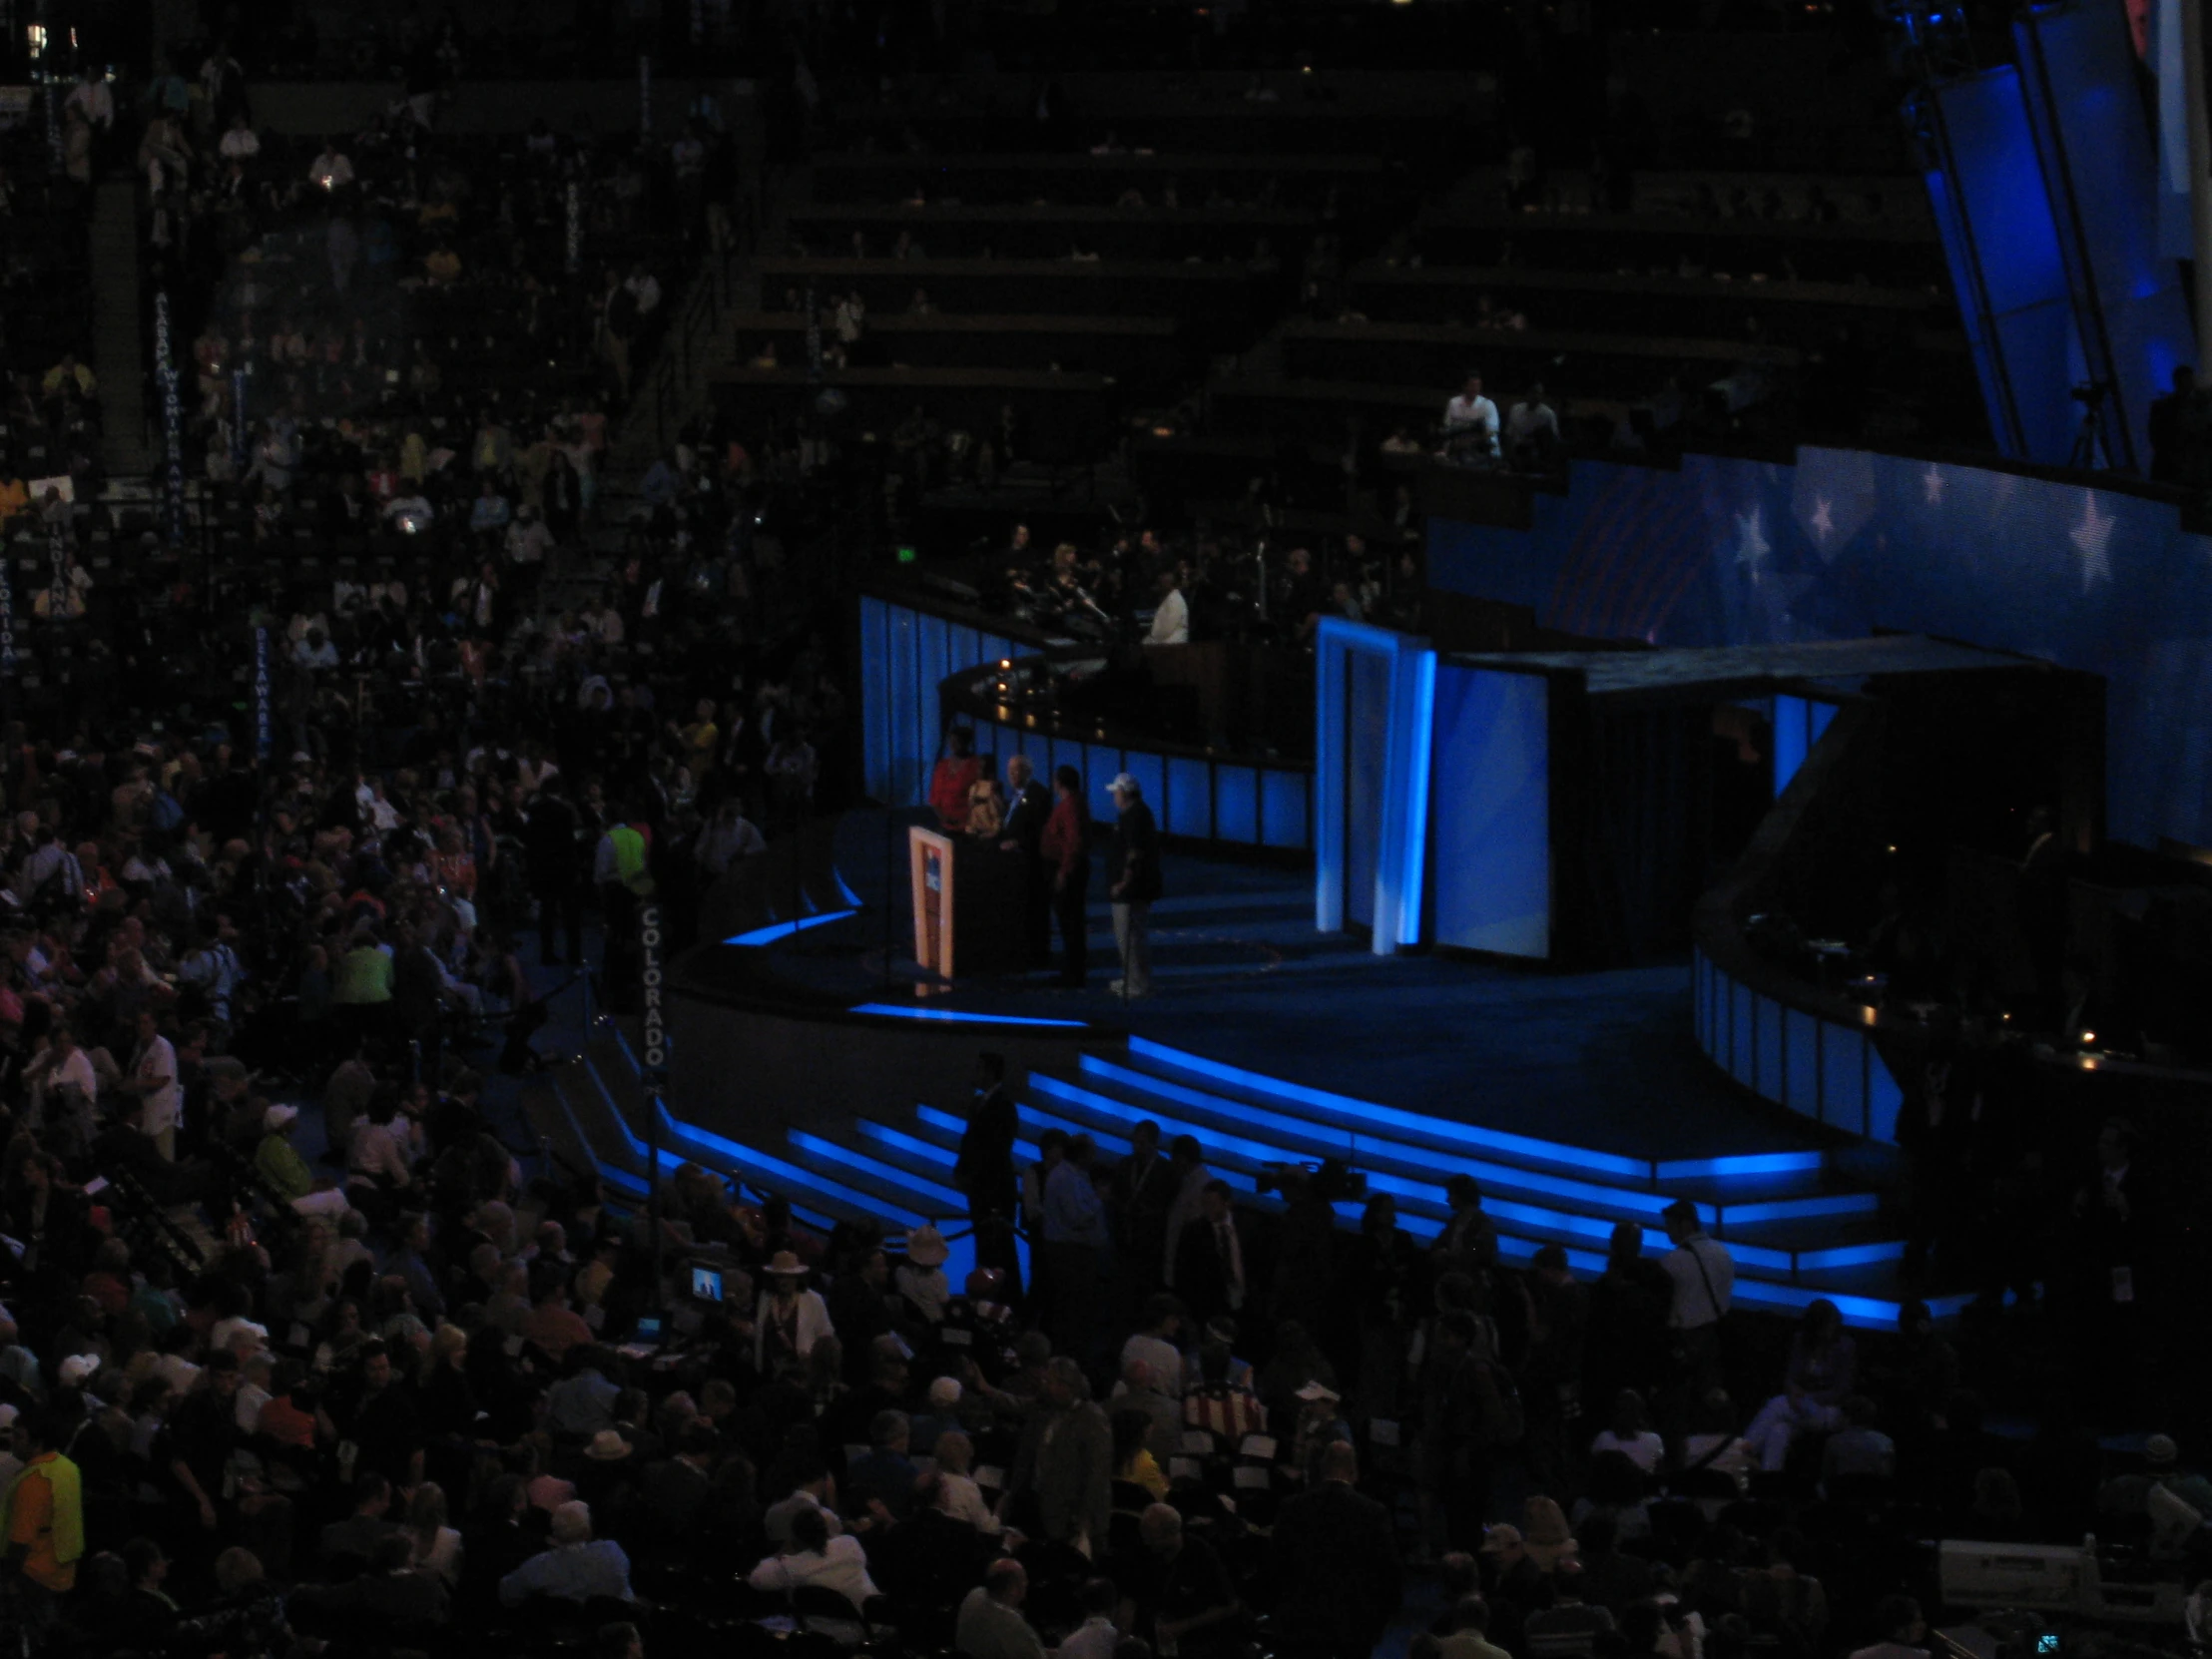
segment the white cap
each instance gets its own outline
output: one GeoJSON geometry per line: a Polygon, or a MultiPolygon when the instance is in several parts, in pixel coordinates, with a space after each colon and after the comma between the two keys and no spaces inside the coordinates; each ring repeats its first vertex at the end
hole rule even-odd
{"type": "Polygon", "coordinates": [[[1111,793],[1125,794],[1142,799],[1141,787],[1132,775],[1124,772],[1117,775],[1112,781],[1109,787],[1111,793]]]}
{"type": "Polygon", "coordinates": [[[100,1365],[99,1359],[92,1355],[79,1354],[69,1356],[62,1361],[58,1369],[58,1376],[61,1385],[68,1387],[78,1386],[97,1373],[100,1365]]]}
{"type": "Polygon", "coordinates": [[[286,1104],[272,1104],[264,1113],[264,1127],[266,1132],[277,1132],[287,1127],[296,1120],[299,1114],[297,1107],[286,1104]]]}

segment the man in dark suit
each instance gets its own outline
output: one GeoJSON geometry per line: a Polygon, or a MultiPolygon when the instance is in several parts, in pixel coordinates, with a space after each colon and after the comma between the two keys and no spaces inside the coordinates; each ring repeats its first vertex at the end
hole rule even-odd
{"type": "Polygon", "coordinates": [[[567,801],[565,782],[556,773],[543,783],[529,804],[523,837],[527,879],[532,894],[539,900],[540,965],[582,964],[582,874],[578,848],[580,822],[574,807],[567,801]],[[555,946],[565,942],[567,954],[562,957],[555,946]]]}
{"type": "Polygon", "coordinates": [[[1024,956],[1028,966],[1038,967],[1050,965],[1051,874],[1041,855],[1041,837],[1054,806],[1052,795],[1035,777],[1032,763],[1018,753],[1008,758],[1005,768],[1009,806],[1002,826],[1001,846],[1019,851],[1025,869],[1022,916],[1024,956]]]}
{"type": "Polygon", "coordinates": [[[632,1549],[656,1560],[684,1560],[696,1544],[695,1527],[711,1496],[713,1468],[721,1449],[721,1434],[714,1425],[700,1418],[686,1425],[680,1434],[678,1454],[648,1464],[639,1481],[632,1549]]]}
{"type": "Polygon", "coordinates": [[[1004,1274],[1010,1300],[1020,1300],[1021,1286],[1015,1243],[1015,1214],[1019,1191],[1012,1157],[1019,1124],[1014,1102],[1005,1084],[1005,1058],[994,1051],[979,1054],[974,1099],[958,1149],[953,1178],[967,1198],[978,1268],[996,1268],[1004,1274]]]}
{"type": "Polygon", "coordinates": [[[1401,1570],[1389,1515],[1382,1505],[1357,1491],[1358,1457],[1353,1445],[1340,1440],[1327,1446],[1322,1455],[1320,1484],[1283,1504],[1273,1534],[1271,1562],[1279,1592],[1276,1616],[1283,1653],[1303,1659],[1369,1659],[1398,1609],[1402,1593],[1401,1570]]]}
{"type": "Polygon", "coordinates": [[[323,1525],[319,1539],[321,1558],[325,1568],[342,1559],[350,1562],[355,1570],[373,1560],[377,1542],[402,1530],[387,1518],[391,1502],[391,1486],[383,1475],[367,1471],[355,1481],[353,1512],[343,1519],[323,1525]]]}
{"type": "Polygon", "coordinates": [[[1208,1182],[1202,1190],[1200,1215],[1183,1228],[1175,1255],[1176,1291],[1190,1307],[1194,1319],[1203,1324],[1221,1316],[1238,1314],[1248,1303],[1247,1250],[1233,1210],[1231,1188],[1219,1179],[1208,1182]]]}
{"type": "Polygon", "coordinates": [[[1130,1134],[1131,1152],[1112,1172],[1110,1193],[1117,1243],[1117,1259],[1131,1311],[1163,1282],[1166,1215],[1175,1193],[1176,1176],[1161,1151],[1159,1126],[1148,1118],[1134,1126],[1130,1134]]]}

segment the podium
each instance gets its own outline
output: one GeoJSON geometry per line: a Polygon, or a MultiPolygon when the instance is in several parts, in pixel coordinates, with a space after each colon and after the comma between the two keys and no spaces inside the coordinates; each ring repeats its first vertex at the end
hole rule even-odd
{"type": "Polygon", "coordinates": [[[923,969],[944,978],[1021,970],[1024,966],[1023,907],[1027,876],[1021,853],[1001,847],[996,839],[948,835],[921,826],[909,827],[909,871],[914,930],[914,956],[923,969]]]}

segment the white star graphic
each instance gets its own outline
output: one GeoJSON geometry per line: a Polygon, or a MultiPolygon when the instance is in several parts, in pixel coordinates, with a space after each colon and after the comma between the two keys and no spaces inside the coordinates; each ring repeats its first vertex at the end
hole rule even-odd
{"type": "Polygon", "coordinates": [[[1933,462],[1922,475],[1926,501],[1930,505],[1941,505],[1946,480],[1940,467],[1933,462]]]}
{"type": "Polygon", "coordinates": [[[1751,568],[1755,576],[1773,549],[1763,531],[1763,506],[1755,506],[1749,514],[1736,515],[1739,531],[1739,545],[1735,557],[1735,564],[1751,568]]]}
{"type": "Polygon", "coordinates": [[[1816,499],[1816,506],[1809,523],[1817,542],[1824,547],[1834,532],[1835,528],[1831,503],[1826,497],[1816,499]]]}
{"type": "Polygon", "coordinates": [[[2086,596],[2099,581],[2110,583],[2111,571],[2107,547],[2116,519],[2110,515],[2099,515],[2094,490],[2085,491],[2084,519],[2070,531],[2070,538],[2077,550],[2081,569],[2082,591],[2086,596]]]}

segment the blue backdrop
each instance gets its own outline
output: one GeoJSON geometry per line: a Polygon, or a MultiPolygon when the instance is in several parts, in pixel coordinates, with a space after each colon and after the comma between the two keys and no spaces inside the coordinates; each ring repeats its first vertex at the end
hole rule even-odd
{"type": "Polygon", "coordinates": [[[2109,833],[2148,846],[2161,835],[2212,844],[2212,540],[2180,531],[2175,508],[2082,485],[1854,451],[1805,448],[1795,466],[1691,455],[1679,471],[1577,461],[1567,496],[1536,495],[1530,531],[1431,521],[1430,582],[1447,590],[1531,605],[1546,627],[1677,647],[1861,637],[1877,627],[1925,632],[2034,656],[2107,677],[2109,833]]]}
{"type": "Polygon", "coordinates": [[[1445,945],[1541,959],[1550,955],[1552,895],[1549,831],[1548,681],[1542,674],[1476,669],[1442,662],[1437,669],[1433,724],[1435,793],[1430,856],[1434,887],[1433,940],[1445,945]]]}

